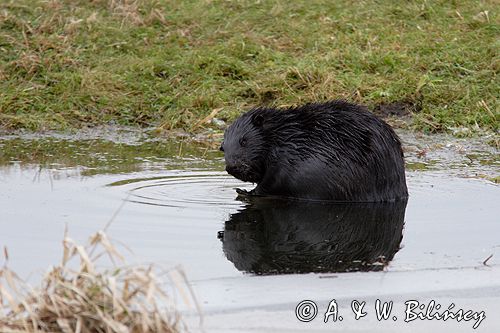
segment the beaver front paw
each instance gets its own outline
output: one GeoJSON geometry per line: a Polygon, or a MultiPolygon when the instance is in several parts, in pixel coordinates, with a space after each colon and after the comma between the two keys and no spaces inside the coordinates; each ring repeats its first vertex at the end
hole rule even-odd
{"type": "Polygon", "coordinates": [[[236,187],[236,191],[239,195],[246,196],[251,196],[255,195],[255,190],[248,191],[243,189],[237,188],[236,187]]]}

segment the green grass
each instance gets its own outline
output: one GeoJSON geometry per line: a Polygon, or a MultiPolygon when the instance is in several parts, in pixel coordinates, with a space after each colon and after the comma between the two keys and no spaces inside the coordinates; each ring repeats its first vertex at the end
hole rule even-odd
{"type": "Polygon", "coordinates": [[[456,127],[465,127],[475,130],[499,130],[499,26],[497,1],[329,1],[271,1],[97,0],[0,0],[0,126],[12,129],[23,128],[34,130],[75,128],[112,122],[125,125],[150,126],[196,130],[200,120],[215,110],[216,117],[231,121],[244,110],[258,104],[285,106],[343,97],[373,107],[381,104],[400,103],[408,106],[413,115],[412,126],[420,131],[441,131],[456,127]]]}

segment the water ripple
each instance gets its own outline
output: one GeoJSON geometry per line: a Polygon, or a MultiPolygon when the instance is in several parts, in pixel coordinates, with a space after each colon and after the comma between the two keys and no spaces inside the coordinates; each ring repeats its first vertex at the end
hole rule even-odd
{"type": "Polygon", "coordinates": [[[183,208],[197,208],[210,209],[210,207],[237,207],[241,206],[241,202],[235,200],[236,196],[235,188],[239,188],[252,189],[251,184],[241,182],[230,176],[224,173],[216,172],[181,172],[173,175],[159,177],[127,179],[109,184],[109,186],[127,186],[129,194],[128,201],[140,204],[159,206],[183,208]]]}

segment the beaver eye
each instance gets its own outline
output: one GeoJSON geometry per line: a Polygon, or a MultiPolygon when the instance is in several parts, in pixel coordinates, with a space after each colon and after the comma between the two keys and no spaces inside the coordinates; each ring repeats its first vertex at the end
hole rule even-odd
{"type": "Polygon", "coordinates": [[[245,138],[241,138],[239,141],[240,146],[244,147],[246,145],[247,141],[247,139],[245,138]]]}

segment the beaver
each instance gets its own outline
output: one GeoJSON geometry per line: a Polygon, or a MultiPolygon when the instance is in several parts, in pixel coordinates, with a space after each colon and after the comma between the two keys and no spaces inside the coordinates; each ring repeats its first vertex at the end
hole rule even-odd
{"type": "Polygon", "coordinates": [[[237,190],[241,194],[256,196],[274,196],[299,199],[353,202],[376,202],[400,200],[408,197],[405,175],[403,154],[399,138],[391,127],[364,107],[341,100],[336,100],[323,103],[314,103],[284,109],[268,107],[257,107],[245,113],[238,118],[226,129],[220,149],[224,154],[227,172],[242,181],[257,183],[256,187],[250,191],[237,190]]]}

